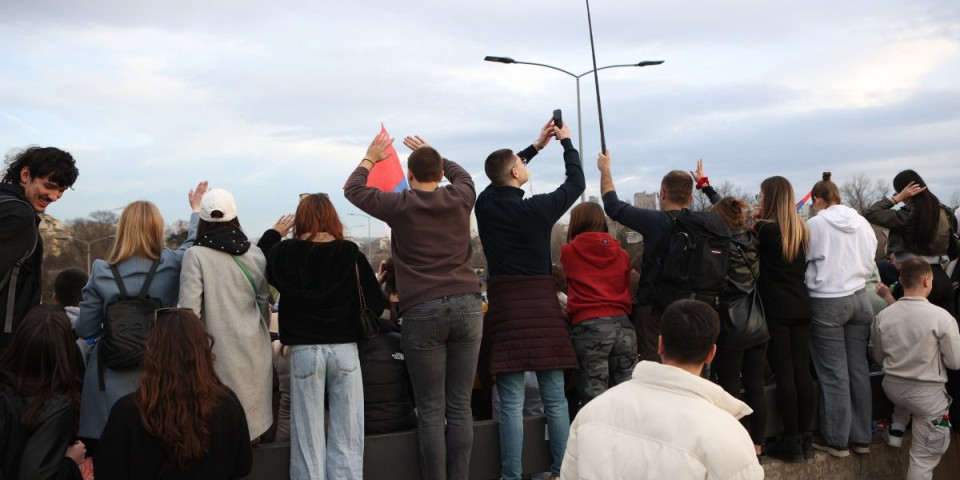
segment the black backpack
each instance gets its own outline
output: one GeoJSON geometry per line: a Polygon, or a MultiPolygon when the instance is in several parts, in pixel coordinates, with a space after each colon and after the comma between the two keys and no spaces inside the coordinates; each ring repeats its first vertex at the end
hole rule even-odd
{"type": "Polygon", "coordinates": [[[98,365],[99,387],[101,391],[105,390],[103,372],[104,366],[116,370],[128,370],[140,368],[144,357],[146,342],[150,332],[155,311],[163,307],[159,299],[149,297],[147,293],[160,261],[155,259],[138,295],[131,298],[124,285],[120,273],[115,265],[110,266],[120,293],[119,297],[106,306],[102,337],[98,351],[99,358],[98,365]]]}
{"type": "Polygon", "coordinates": [[[662,242],[659,255],[654,259],[650,274],[647,299],[663,310],[674,301],[685,298],[701,300],[719,310],[721,296],[726,286],[729,261],[732,244],[731,232],[720,216],[713,212],[691,212],[688,208],[677,212],[667,212],[673,220],[667,235],[662,242]]]}
{"type": "MultiPolygon", "coordinates": [[[[6,308],[4,312],[0,312],[3,316],[3,334],[11,334],[13,330],[13,319],[15,302],[17,295],[17,285],[20,271],[24,263],[34,254],[37,244],[37,230],[34,228],[30,228],[34,235],[33,247],[15,262],[11,269],[4,273],[0,281],[0,292],[7,288],[7,295],[6,308]]],[[[18,198],[10,197],[0,198],[0,204],[10,202],[21,202],[32,210],[34,208],[26,202],[18,198]]]]}

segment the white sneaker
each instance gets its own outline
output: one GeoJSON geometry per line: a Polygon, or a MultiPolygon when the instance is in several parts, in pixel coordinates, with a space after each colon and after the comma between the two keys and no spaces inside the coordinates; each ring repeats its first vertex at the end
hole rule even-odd
{"type": "Polygon", "coordinates": [[[897,448],[901,448],[904,432],[901,430],[897,430],[889,429],[882,432],[882,437],[887,444],[892,447],[897,448]]]}

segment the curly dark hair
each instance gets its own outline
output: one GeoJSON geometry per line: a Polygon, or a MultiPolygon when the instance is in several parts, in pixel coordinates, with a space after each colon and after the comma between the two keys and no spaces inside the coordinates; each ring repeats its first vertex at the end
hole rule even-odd
{"type": "Polygon", "coordinates": [[[75,161],[71,154],[54,147],[47,147],[31,146],[25,149],[11,151],[7,156],[5,162],[7,167],[2,179],[2,183],[15,184],[20,184],[20,173],[24,167],[29,167],[30,178],[41,178],[50,176],[50,180],[66,188],[72,187],[79,174],[75,161]]]}

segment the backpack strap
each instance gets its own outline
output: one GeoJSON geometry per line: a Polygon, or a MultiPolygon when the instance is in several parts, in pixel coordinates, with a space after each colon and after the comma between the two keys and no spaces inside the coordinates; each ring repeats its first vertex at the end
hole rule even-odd
{"type": "MultiPolygon", "coordinates": [[[[146,298],[150,286],[157,270],[160,260],[154,260],[149,271],[142,287],[138,294],[138,298],[146,298]]],[[[119,290],[121,297],[126,298],[131,298],[122,280],[122,277],[116,265],[110,265],[110,269],[113,274],[114,278],[119,290]]]]}
{"type": "Polygon", "coordinates": [[[148,293],[149,288],[155,275],[159,265],[161,259],[157,259],[153,261],[153,262],[142,287],[138,295],[139,298],[146,298],[148,293]]]}
{"type": "MultiPolygon", "coordinates": [[[[6,308],[4,314],[4,320],[3,333],[6,334],[12,333],[13,323],[13,318],[16,295],[16,289],[21,267],[36,251],[38,233],[36,228],[30,228],[34,235],[34,240],[31,249],[22,257],[15,262],[13,267],[9,271],[5,273],[0,283],[0,290],[7,287],[7,297],[6,308]]],[[[33,208],[26,202],[18,198],[10,197],[0,198],[0,203],[17,202],[22,203],[32,210],[33,208]]]]}

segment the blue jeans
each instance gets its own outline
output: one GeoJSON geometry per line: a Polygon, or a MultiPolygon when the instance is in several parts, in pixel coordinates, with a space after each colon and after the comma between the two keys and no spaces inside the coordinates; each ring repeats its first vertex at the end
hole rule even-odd
{"type": "Polygon", "coordinates": [[[413,389],[417,408],[422,477],[426,479],[469,479],[469,464],[473,441],[473,424],[471,406],[471,396],[476,370],[482,332],[482,314],[480,298],[478,294],[462,294],[424,302],[404,311],[402,316],[401,343],[413,389]]]}
{"type": "Polygon", "coordinates": [[[873,317],[872,308],[863,289],[848,296],[836,298],[811,298],[812,317],[810,347],[811,355],[821,387],[822,409],[824,416],[820,422],[820,430],[825,441],[832,446],[847,446],[849,442],[860,443],[871,443],[871,389],[866,352],[873,317]]]}
{"type": "Polygon", "coordinates": [[[361,479],[363,474],[364,414],[363,386],[356,343],[343,344],[299,345],[293,346],[290,358],[291,382],[291,416],[290,479],[361,479]],[[325,392],[329,403],[329,424],[325,433],[324,402],[325,392]]]}
{"type": "MultiPolygon", "coordinates": [[[[523,419],[522,412],[525,390],[524,372],[497,373],[496,383],[500,399],[499,429],[502,467],[501,475],[504,480],[520,480],[522,472],[521,456],[523,443],[523,419]]],[[[570,424],[567,401],[564,392],[564,376],[562,370],[536,371],[548,429],[550,451],[552,456],[551,473],[558,477],[568,438],[570,424]]]]}

